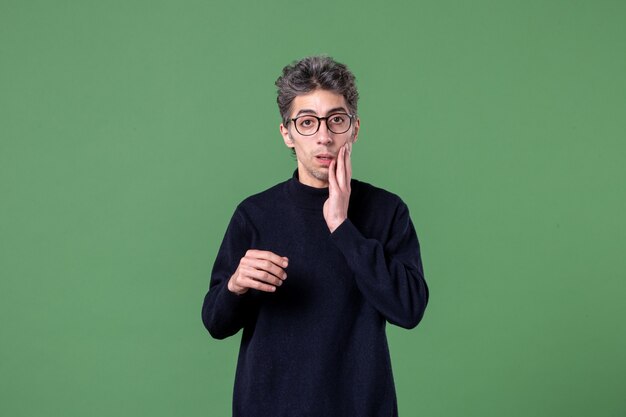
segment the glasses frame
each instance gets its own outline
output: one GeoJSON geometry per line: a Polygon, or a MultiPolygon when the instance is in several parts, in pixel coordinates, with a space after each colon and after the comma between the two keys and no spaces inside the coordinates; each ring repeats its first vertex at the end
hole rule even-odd
{"type": "Polygon", "coordinates": [[[290,119],[293,123],[296,130],[300,135],[305,136],[312,136],[316,134],[320,129],[322,120],[324,120],[326,124],[327,129],[331,132],[335,134],[342,134],[348,132],[352,126],[352,122],[355,116],[356,115],[343,112],[336,112],[324,117],[319,117],[314,115],[306,114],[290,119]],[[298,129],[297,124],[297,120],[304,117],[312,117],[318,120],[317,128],[314,133],[305,134],[301,133],[298,129]],[[328,123],[328,119],[338,115],[343,115],[348,116],[349,120],[349,124],[346,130],[342,132],[336,132],[332,130],[328,123]]]}

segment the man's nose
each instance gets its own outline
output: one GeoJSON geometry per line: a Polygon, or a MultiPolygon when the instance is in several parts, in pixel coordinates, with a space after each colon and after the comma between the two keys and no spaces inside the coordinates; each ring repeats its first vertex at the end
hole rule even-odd
{"type": "Polygon", "coordinates": [[[318,143],[323,144],[327,144],[331,143],[333,139],[332,136],[332,132],[330,132],[326,123],[326,120],[321,120],[319,129],[317,133],[318,143]]]}

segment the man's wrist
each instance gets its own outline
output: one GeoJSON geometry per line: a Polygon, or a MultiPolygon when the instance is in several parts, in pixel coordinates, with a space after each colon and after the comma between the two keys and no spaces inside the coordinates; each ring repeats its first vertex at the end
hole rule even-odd
{"type": "Polygon", "coordinates": [[[328,222],[327,225],[328,226],[331,233],[332,233],[348,218],[346,217],[339,219],[328,222]]]}
{"type": "Polygon", "coordinates": [[[246,288],[242,287],[236,288],[237,287],[232,281],[232,279],[228,281],[227,286],[228,291],[236,295],[242,295],[247,291],[246,288]]]}

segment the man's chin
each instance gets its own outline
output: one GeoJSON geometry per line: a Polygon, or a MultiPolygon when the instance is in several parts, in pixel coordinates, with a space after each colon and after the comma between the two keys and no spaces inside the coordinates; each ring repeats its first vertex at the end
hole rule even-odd
{"type": "Polygon", "coordinates": [[[312,172],[311,173],[312,176],[319,180],[324,181],[328,181],[329,176],[328,173],[328,169],[324,169],[326,170],[316,170],[312,172]]]}

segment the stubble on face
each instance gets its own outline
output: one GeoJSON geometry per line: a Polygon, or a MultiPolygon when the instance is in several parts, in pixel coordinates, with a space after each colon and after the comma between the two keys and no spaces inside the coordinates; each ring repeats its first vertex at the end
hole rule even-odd
{"type": "Polygon", "coordinates": [[[324,182],[328,182],[329,175],[328,172],[328,168],[324,171],[320,170],[319,170],[312,169],[308,170],[309,174],[317,179],[322,181],[324,182]]]}
{"type": "MultiPolygon", "coordinates": [[[[320,181],[328,183],[329,177],[329,168],[326,167],[318,169],[314,166],[315,155],[312,153],[307,155],[303,155],[301,159],[296,150],[296,159],[301,162],[302,167],[306,170],[308,174],[320,181]]],[[[344,143],[354,142],[356,134],[356,129],[355,131],[353,127],[350,135],[350,139],[344,143]]],[[[289,131],[289,137],[291,141],[295,141],[294,137],[293,137],[289,131]]],[[[331,153],[336,159],[337,155],[335,152],[330,152],[330,150],[327,150],[327,152],[331,153]]]]}
{"type": "MultiPolygon", "coordinates": [[[[301,162],[302,167],[306,170],[308,174],[320,181],[327,182],[329,177],[328,168],[323,168],[317,169],[313,166],[313,162],[315,158],[315,155],[298,155],[297,150],[295,151],[296,159],[301,162]]],[[[290,131],[289,135],[290,141],[295,141],[298,139],[294,139],[290,131]]]]}

